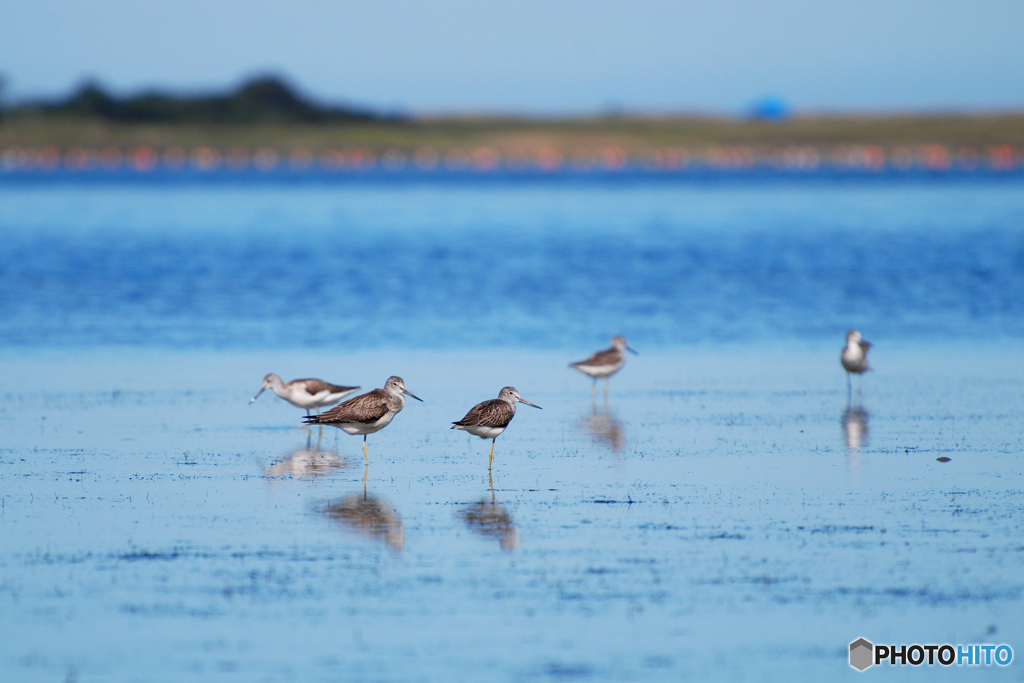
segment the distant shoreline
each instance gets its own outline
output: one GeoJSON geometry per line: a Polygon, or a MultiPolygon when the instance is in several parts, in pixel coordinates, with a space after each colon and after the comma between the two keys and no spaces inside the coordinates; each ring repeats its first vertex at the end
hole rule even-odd
{"type": "Polygon", "coordinates": [[[556,119],[521,119],[502,117],[462,117],[311,124],[286,123],[228,124],[115,123],[67,115],[17,115],[0,119],[0,171],[64,169],[74,171],[101,170],[276,170],[345,172],[377,168],[387,170],[613,170],[637,168],[672,171],[699,168],[742,170],[762,166],[792,170],[844,169],[873,171],[919,169],[941,171],[983,168],[999,171],[1017,169],[1024,163],[1024,113],[956,115],[798,116],[774,122],[704,117],[599,117],[556,119]]]}
{"type": "Polygon", "coordinates": [[[784,107],[758,118],[704,115],[628,114],[558,117],[484,115],[406,116],[343,105],[329,105],[309,100],[278,76],[256,76],[229,91],[186,96],[157,90],[124,97],[112,95],[96,83],[87,83],[65,98],[22,103],[0,110],[0,168],[117,168],[123,164],[138,170],[193,167],[272,170],[282,163],[298,170],[318,166],[329,171],[369,167],[467,168],[616,169],[630,166],[675,169],[695,164],[718,168],[742,168],[762,164],[788,168],[859,167],[869,169],[921,167],[934,170],[987,165],[997,171],[1018,166],[1024,153],[1024,111],[955,113],[823,113],[790,115],[784,107]]]}

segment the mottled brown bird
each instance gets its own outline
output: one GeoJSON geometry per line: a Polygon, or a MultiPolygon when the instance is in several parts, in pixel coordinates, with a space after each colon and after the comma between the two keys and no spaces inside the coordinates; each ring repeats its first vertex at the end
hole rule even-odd
{"type": "Polygon", "coordinates": [[[492,447],[490,452],[489,467],[493,461],[493,455],[496,438],[505,430],[515,414],[516,410],[515,403],[522,403],[532,407],[540,409],[540,407],[521,398],[517,390],[513,387],[507,386],[501,390],[497,399],[493,399],[482,402],[473,407],[461,420],[453,423],[452,429],[459,429],[482,438],[492,438],[492,447]]]}
{"type": "Polygon", "coordinates": [[[610,348],[595,353],[585,360],[570,364],[571,368],[576,369],[593,378],[592,392],[596,391],[597,379],[602,378],[606,380],[605,391],[608,392],[608,382],[611,376],[622,368],[626,361],[625,351],[638,355],[636,351],[627,345],[625,338],[620,335],[612,338],[610,348]]]}
{"type": "Polygon", "coordinates": [[[306,424],[330,425],[341,429],[351,435],[364,435],[363,444],[364,458],[368,464],[366,436],[381,430],[389,424],[397,413],[404,409],[405,401],[403,394],[422,402],[422,400],[406,390],[403,378],[392,375],[387,381],[384,387],[353,398],[319,415],[305,417],[306,424]]]}

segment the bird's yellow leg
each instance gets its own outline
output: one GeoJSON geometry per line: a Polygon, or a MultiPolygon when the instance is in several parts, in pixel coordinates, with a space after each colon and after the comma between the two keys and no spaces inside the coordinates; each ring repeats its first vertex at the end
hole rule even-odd
{"type": "Polygon", "coordinates": [[[492,447],[490,451],[489,462],[489,472],[493,461],[493,451],[494,453],[495,440],[492,440],[492,447]]]}
{"type": "Polygon", "coordinates": [[[368,467],[368,458],[366,440],[366,436],[364,435],[363,447],[364,457],[365,462],[368,467]]]}

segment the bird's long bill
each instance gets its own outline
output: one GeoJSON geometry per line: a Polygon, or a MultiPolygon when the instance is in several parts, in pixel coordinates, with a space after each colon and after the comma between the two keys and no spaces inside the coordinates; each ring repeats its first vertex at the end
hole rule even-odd
{"type": "Polygon", "coordinates": [[[422,402],[424,401],[407,390],[403,389],[403,393],[416,400],[422,402]]]}
{"type": "Polygon", "coordinates": [[[861,340],[860,345],[861,347],[866,350],[871,348],[874,345],[870,342],[865,340],[861,340]]]}
{"type": "Polygon", "coordinates": [[[265,389],[265,387],[261,388],[259,392],[250,400],[250,404],[251,404],[256,401],[261,394],[262,394],[265,389]]]}
{"type": "Polygon", "coordinates": [[[534,404],[530,402],[525,400],[520,397],[519,402],[523,403],[524,404],[538,409],[542,409],[541,407],[534,404]]]}
{"type": "Polygon", "coordinates": [[[639,353],[635,350],[632,348],[628,346],[626,346],[625,349],[635,355],[639,355],[639,353]]]}

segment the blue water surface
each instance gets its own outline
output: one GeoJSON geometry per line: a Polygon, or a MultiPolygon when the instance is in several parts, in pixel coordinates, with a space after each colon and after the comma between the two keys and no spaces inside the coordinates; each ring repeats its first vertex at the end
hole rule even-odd
{"type": "Polygon", "coordinates": [[[116,345],[259,348],[356,347],[474,348],[504,346],[563,348],[594,344],[619,331],[649,347],[704,343],[835,339],[851,326],[868,330],[873,338],[1014,338],[1024,332],[1024,187],[1018,178],[972,178],[761,180],[688,182],[500,182],[299,184],[13,183],[0,187],[0,343],[11,346],[116,345]]]}
{"type": "Polygon", "coordinates": [[[830,681],[861,678],[1024,681],[1024,229],[1024,184],[1019,177],[775,177],[582,181],[578,178],[329,182],[0,179],[0,681],[136,681],[830,681]],[[373,388],[397,373],[424,402],[413,401],[367,444],[336,429],[297,429],[303,412],[270,394],[250,402],[266,372],[373,388]],[[862,637],[877,643],[1009,644],[1016,656],[1009,667],[878,667],[861,675],[848,665],[848,643],[862,637]],[[522,408],[489,457],[491,443],[450,428],[453,421],[509,383],[544,410],[522,408]],[[604,389],[567,365],[607,344],[619,332],[639,351],[604,389]],[[872,372],[848,385],[838,354],[850,326],[872,340],[872,372]]]}

